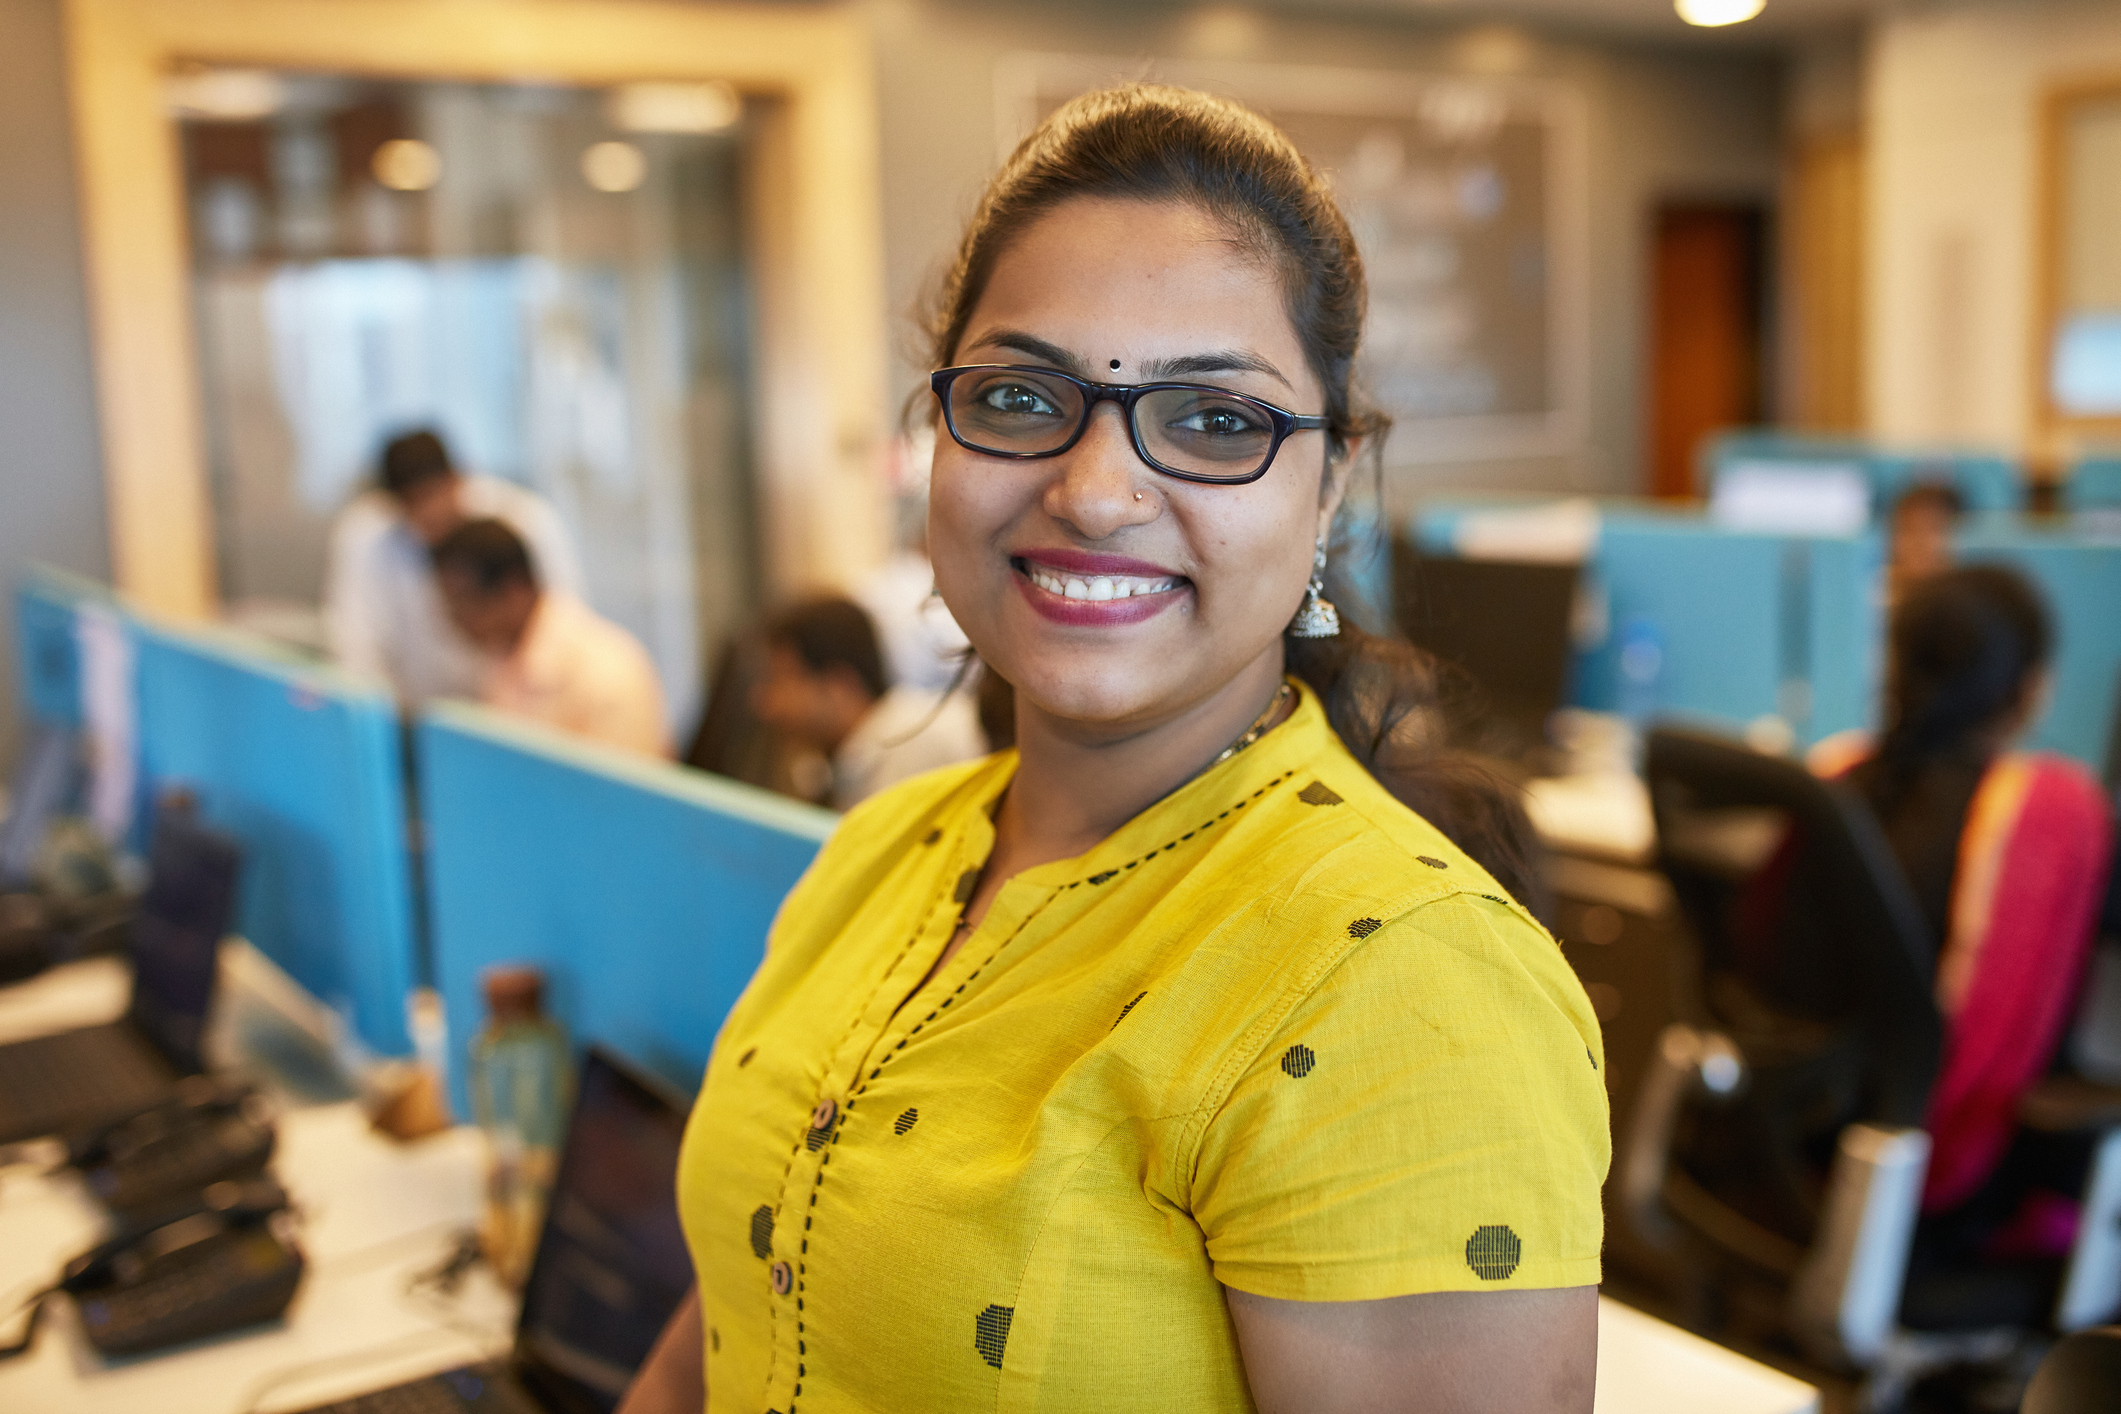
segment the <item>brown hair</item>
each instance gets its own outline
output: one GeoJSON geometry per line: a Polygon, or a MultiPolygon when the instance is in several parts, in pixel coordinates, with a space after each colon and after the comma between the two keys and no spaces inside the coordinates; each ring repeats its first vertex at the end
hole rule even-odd
{"type": "MultiPolygon", "coordinates": [[[[1351,379],[1366,307],[1364,271],[1353,235],[1322,177],[1278,128],[1239,104],[1203,93],[1154,85],[1131,85],[1082,95],[1053,113],[1020,145],[990,183],[967,228],[930,325],[934,367],[950,364],[998,259],[1015,237],[1042,216],[1071,199],[1094,197],[1192,205],[1223,223],[1246,247],[1280,268],[1285,310],[1324,393],[1330,456],[1338,461],[1361,439],[1374,450],[1390,426],[1388,417],[1361,402],[1351,379]]],[[[1454,681],[1437,661],[1406,642],[1365,632],[1344,620],[1339,636],[1323,639],[1284,638],[1288,669],[1318,693],[1341,741],[1394,794],[1445,832],[1537,913],[1544,910],[1535,839],[1513,790],[1476,762],[1448,750],[1447,703],[1454,681]]],[[[1329,592],[1345,604],[1355,596],[1340,575],[1329,576],[1329,592]]],[[[1342,515],[1335,539],[1345,541],[1349,517],[1342,515]]]]}

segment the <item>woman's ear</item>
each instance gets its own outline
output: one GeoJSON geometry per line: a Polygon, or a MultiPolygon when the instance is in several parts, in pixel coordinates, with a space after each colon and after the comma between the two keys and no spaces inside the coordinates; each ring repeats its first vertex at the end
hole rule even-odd
{"type": "Polygon", "coordinates": [[[1346,493],[1352,469],[1363,451],[1367,439],[1358,437],[1346,441],[1339,456],[1329,455],[1323,468],[1319,508],[1318,535],[1323,538],[1329,535],[1331,526],[1346,493]]]}

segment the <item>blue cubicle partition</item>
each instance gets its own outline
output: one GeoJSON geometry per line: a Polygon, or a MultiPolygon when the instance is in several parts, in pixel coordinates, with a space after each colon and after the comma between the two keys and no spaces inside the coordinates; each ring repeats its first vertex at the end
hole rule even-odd
{"type": "Polygon", "coordinates": [[[712,776],[583,744],[467,706],[451,704],[424,714],[416,733],[434,957],[449,1028],[451,1087],[458,1113],[469,1117],[465,1064],[485,1011],[479,975],[495,963],[528,962],[545,969],[550,1009],[577,1042],[603,1041],[637,1058],[689,1092],[696,1087],[722,1020],[757,966],[774,912],[837,820],[832,814],[712,776]]]}
{"type": "Polygon", "coordinates": [[[1698,480],[1704,498],[1712,494],[1717,478],[1731,466],[1767,462],[1790,467],[1856,467],[1870,485],[1874,513],[1881,514],[1893,504],[1910,483],[1919,480],[1947,480],[1958,489],[1969,511],[1980,513],[2014,511],[2025,505],[2025,480],[2017,464],[1995,453],[1951,449],[1885,448],[1865,441],[1764,431],[1726,433],[1704,447],[1698,480]]]}
{"type": "Polygon", "coordinates": [[[203,815],[238,838],[244,851],[236,931],[315,995],[340,1012],[366,1047],[386,1055],[410,1051],[405,1000],[417,976],[401,729],[392,700],[330,669],[284,657],[268,646],[235,634],[179,630],[136,622],[139,745],[143,780],[151,792],[184,785],[197,795],[203,815]]]}
{"type": "MultiPolygon", "coordinates": [[[[1782,715],[1805,745],[1850,727],[1869,726],[1875,714],[1883,615],[1878,593],[1880,546],[1876,536],[1788,536],[1726,530],[1693,513],[1622,502],[1601,505],[1598,540],[1585,565],[1586,586],[1603,600],[1604,639],[1578,648],[1571,666],[1569,704],[1600,711],[1619,711],[1621,630],[1633,620],[1649,624],[1662,651],[1662,668],[1654,689],[1655,711],[1735,731],[1768,714],[1782,715]]],[[[1411,534],[1427,553],[1453,553],[1458,522],[1470,511],[1499,508],[1493,501],[1434,501],[1417,514],[1411,534]]]]}
{"type": "Polygon", "coordinates": [[[1964,563],[1995,562],[2013,565],[2038,583],[2053,611],[2056,633],[2051,703],[2033,735],[2032,744],[2077,758],[2096,771],[2104,767],[2121,689],[2121,542],[2077,537],[2064,528],[2033,525],[1999,518],[1974,522],[1955,537],[1955,552],[1964,563]]]}
{"type": "Polygon", "coordinates": [[[22,700],[31,719],[44,725],[74,727],[83,725],[77,614],[82,603],[112,604],[108,590],[53,570],[37,568],[24,575],[15,588],[17,647],[22,700]]]}
{"type": "Polygon", "coordinates": [[[2061,497],[2064,508],[2073,512],[2114,510],[2121,507],[2121,456],[2106,456],[2079,461],[2063,484],[2061,497]]]}

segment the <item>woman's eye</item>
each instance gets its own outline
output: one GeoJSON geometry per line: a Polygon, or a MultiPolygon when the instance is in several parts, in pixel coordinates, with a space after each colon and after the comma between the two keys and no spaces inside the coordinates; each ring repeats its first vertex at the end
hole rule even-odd
{"type": "Polygon", "coordinates": [[[1175,423],[1178,429],[1213,436],[1236,436],[1252,434],[1260,430],[1258,423],[1244,411],[1231,407],[1210,407],[1197,410],[1175,423]]]}
{"type": "Polygon", "coordinates": [[[998,412],[1023,415],[1055,415],[1059,410],[1037,390],[1023,384],[1003,384],[987,389],[981,394],[980,403],[998,412]]]}

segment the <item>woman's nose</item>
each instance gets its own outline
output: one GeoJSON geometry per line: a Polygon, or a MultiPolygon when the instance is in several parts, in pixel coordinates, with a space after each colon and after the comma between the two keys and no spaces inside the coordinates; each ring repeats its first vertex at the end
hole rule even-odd
{"type": "Polygon", "coordinates": [[[1161,498],[1143,494],[1145,484],[1154,474],[1135,450],[1120,406],[1108,402],[1097,407],[1077,444],[1057,460],[1060,466],[1043,494],[1046,513],[1071,526],[1088,539],[1101,540],[1130,525],[1146,523],[1160,514],[1161,498]]]}

